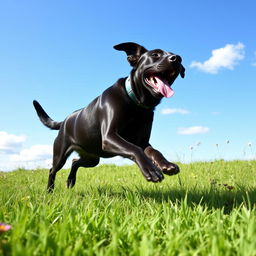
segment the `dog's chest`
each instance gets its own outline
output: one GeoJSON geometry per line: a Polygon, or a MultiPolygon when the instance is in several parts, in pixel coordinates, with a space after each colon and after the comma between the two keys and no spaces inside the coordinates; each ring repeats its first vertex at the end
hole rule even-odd
{"type": "Polygon", "coordinates": [[[139,144],[145,143],[145,140],[148,140],[150,135],[152,124],[153,117],[151,113],[150,115],[147,113],[143,113],[137,112],[139,113],[135,113],[132,115],[127,115],[120,128],[118,132],[122,137],[128,141],[137,145],[141,145],[139,144]]]}

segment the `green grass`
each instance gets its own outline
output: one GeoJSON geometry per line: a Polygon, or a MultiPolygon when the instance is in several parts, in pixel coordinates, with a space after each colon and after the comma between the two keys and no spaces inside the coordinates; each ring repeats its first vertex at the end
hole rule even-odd
{"type": "Polygon", "coordinates": [[[68,174],[68,170],[62,170],[57,174],[54,194],[47,194],[46,189],[48,170],[39,170],[31,171],[19,170],[7,173],[0,173],[0,221],[12,225],[12,230],[0,234],[0,255],[109,255],[113,256],[118,255],[211,255],[256,255],[256,210],[255,206],[256,198],[256,161],[217,161],[210,163],[180,164],[181,174],[171,177],[166,176],[163,182],[156,184],[146,182],[136,166],[121,166],[107,165],[87,169],[79,168],[76,186],[70,190],[66,189],[66,181],[68,174]]]}

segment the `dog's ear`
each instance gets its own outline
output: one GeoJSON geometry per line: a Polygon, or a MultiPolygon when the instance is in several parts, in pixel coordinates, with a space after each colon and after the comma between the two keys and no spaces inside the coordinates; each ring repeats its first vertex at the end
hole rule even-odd
{"type": "Polygon", "coordinates": [[[130,65],[134,67],[137,63],[139,59],[142,54],[148,51],[147,49],[140,45],[132,42],[128,42],[126,43],[122,43],[114,46],[114,49],[121,51],[125,51],[127,55],[127,59],[130,64],[130,65]]]}
{"type": "Polygon", "coordinates": [[[185,76],[185,69],[183,65],[180,65],[180,74],[183,79],[185,76]]]}

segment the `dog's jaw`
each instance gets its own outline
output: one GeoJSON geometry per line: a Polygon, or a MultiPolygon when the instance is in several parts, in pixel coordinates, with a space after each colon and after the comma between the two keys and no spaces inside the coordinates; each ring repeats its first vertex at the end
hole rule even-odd
{"type": "Polygon", "coordinates": [[[157,76],[153,75],[150,76],[145,78],[145,83],[146,81],[147,85],[151,86],[154,92],[160,94],[165,97],[168,98],[172,97],[174,94],[174,92],[171,88],[168,81],[157,76]]]}
{"type": "Polygon", "coordinates": [[[136,96],[141,104],[151,107],[153,109],[160,103],[162,98],[163,98],[163,95],[153,89],[154,88],[150,86],[146,83],[144,75],[144,72],[137,72],[140,70],[132,70],[131,74],[129,75],[132,77],[131,81],[133,90],[136,96]]]}

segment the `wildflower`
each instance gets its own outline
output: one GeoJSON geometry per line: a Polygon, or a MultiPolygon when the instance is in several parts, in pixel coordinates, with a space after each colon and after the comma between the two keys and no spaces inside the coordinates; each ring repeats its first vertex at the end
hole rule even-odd
{"type": "Polygon", "coordinates": [[[195,145],[198,146],[202,145],[201,144],[201,142],[199,142],[195,145]]]}
{"type": "Polygon", "coordinates": [[[229,144],[230,142],[228,139],[226,143],[229,144]]]}
{"type": "Polygon", "coordinates": [[[252,145],[252,143],[250,142],[248,142],[248,146],[251,147],[252,145]]]}
{"type": "Polygon", "coordinates": [[[11,229],[11,226],[7,224],[3,223],[0,223],[0,233],[5,232],[11,229]]]}
{"type": "Polygon", "coordinates": [[[190,146],[190,150],[193,150],[195,148],[192,146],[190,146]]]}

